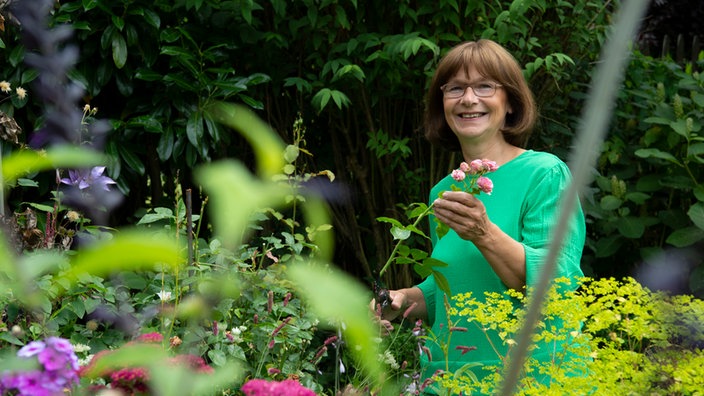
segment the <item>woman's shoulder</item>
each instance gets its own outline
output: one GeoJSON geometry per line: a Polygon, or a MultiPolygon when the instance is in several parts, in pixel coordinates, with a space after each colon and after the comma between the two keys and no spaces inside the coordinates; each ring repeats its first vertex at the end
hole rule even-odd
{"type": "Polygon", "coordinates": [[[535,167],[539,167],[550,168],[556,166],[560,166],[565,165],[564,161],[552,153],[541,151],[527,150],[518,156],[515,160],[522,165],[529,165],[535,167]]]}
{"type": "Polygon", "coordinates": [[[533,185],[541,183],[560,183],[571,178],[570,170],[566,164],[560,158],[553,154],[546,152],[527,150],[513,160],[506,164],[498,170],[494,177],[499,181],[512,180],[513,183],[518,184],[533,185]]]}

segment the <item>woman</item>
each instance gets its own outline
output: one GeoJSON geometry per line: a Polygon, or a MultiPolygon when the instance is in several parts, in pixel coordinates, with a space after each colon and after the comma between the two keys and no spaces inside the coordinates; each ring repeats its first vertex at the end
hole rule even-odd
{"type": "MultiPolygon", "coordinates": [[[[474,159],[487,159],[497,162],[499,169],[487,175],[495,186],[492,194],[473,195],[462,191],[451,191],[450,187],[455,181],[449,175],[435,185],[430,194],[435,217],[451,229],[439,240],[431,225],[432,256],[449,265],[440,270],[448,280],[452,295],[469,292],[476,298],[483,299],[485,292],[502,292],[508,289],[522,290],[535,284],[550,242],[552,228],[557,222],[561,195],[568,185],[571,177],[567,166],[555,156],[522,148],[531,132],[537,117],[537,110],[531,92],[515,59],[501,46],[490,40],[461,43],[451,49],[439,63],[428,92],[425,119],[425,134],[430,141],[449,150],[460,151],[467,164],[474,159]]],[[[407,310],[411,316],[425,320],[436,337],[448,328],[443,294],[431,275],[417,286],[390,291],[391,302],[383,314],[382,323],[391,330],[390,322],[407,310]]],[[[475,326],[467,326],[468,332],[453,332],[448,358],[452,372],[469,362],[500,366],[499,357],[484,333],[475,326]],[[458,345],[477,348],[471,351],[456,349],[458,345]]],[[[585,225],[582,210],[578,207],[558,263],[556,277],[581,277],[580,260],[585,238],[585,225]]],[[[422,357],[423,378],[430,378],[437,369],[445,369],[445,357],[437,345],[428,344],[431,360],[425,352],[422,357]]],[[[550,359],[549,351],[539,351],[532,356],[539,358],[550,359]]],[[[488,373],[475,367],[472,371],[480,378],[488,373]]],[[[501,349],[502,342],[497,338],[491,341],[501,349]]]]}

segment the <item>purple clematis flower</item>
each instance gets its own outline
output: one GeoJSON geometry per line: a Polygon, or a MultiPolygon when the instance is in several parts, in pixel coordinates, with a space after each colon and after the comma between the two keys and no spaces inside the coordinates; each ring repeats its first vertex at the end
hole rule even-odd
{"type": "Polygon", "coordinates": [[[75,186],[82,190],[92,186],[99,186],[106,191],[110,191],[108,185],[117,183],[114,180],[107,176],[103,176],[106,166],[97,166],[90,169],[74,170],[69,170],[69,177],[60,179],[60,182],[64,184],[75,186]]]}

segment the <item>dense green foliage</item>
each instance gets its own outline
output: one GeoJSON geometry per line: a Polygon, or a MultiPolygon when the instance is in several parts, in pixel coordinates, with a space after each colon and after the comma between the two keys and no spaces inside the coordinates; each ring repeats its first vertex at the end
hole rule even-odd
{"type": "MultiPolygon", "coordinates": [[[[543,117],[529,147],[567,156],[595,61],[616,2],[603,0],[466,2],[440,1],[363,3],[358,1],[84,0],[57,2],[50,23],[73,25],[81,59],[69,76],[86,87],[85,101],[114,127],[106,149],[108,171],[129,199],[114,215],[115,230],[100,229],[62,205],[54,169],[99,164],[103,159],[76,152],[52,151],[45,155],[2,145],[4,183],[10,188],[8,203],[20,226],[7,233],[28,251],[16,256],[10,245],[0,244],[0,273],[3,353],[47,335],[60,335],[98,351],[121,346],[141,333],[158,332],[165,336],[163,355],[136,354],[130,362],[154,369],[153,387],[175,388],[179,372],[163,373],[163,356],[187,352],[204,358],[217,372],[179,390],[185,394],[223,390],[234,395],[247,378],[294,378],[319,393],[332,394],[346,386],[375,388],[388,377],[386,392],[416,386],[418,327],[404,323],[393,337],[380,340],[369,326],[366,289],[334,270],[337,266],[360,278],[373,277],[395,245],[377,218],[395,219],[407,209],[413,219],[431,184],[458,162],[452,155],[427,146],[420,133],[425,85],[437,60],[452,44],[481,37],[493,38],[515,54],[536,93],[543,117]],[[332,210],[331,220],[317,196],[296,188],[302,183],[322,192],[332,210]],[[220,105],[219,101],[240,102],[257,111],[265,123],[239,107],[220,105]],[[90,237],[89,248],[73,244],[78,234],[90,237]],[[186,205],[185,194],[194,192],[194,206],[186,205]],[[288,146],[262,125],[269,123],[288,146]],[[194,241],[184,248],[192,225],[194,241]]],[[[704,239],[704,193],[702,189],[704,80],[691,66],[634,54],[591,192],[583,201],[590,227],[584,266],[594,276],[629,274],[642,261],[683,265],[689,288],[700,294],[704,288],[698,249],[704,239]]],[[[701,388],[701,301],[688,296],[671,297],[646,290],[636,283],[605,280],[587,286],[571,299],[554,298],[547,314],[573,312],[572,322],[584,324],[580,347],[589,346],[591,376],[575,378],[556,372],[553,392],[595,385],[606,392],[694,394],[701,388]]],[[[8,14],[0,43],[0,80],[27,87],[38,75],[26,66],[18,28],[8,14]]],[[[3,97],[0,108],[28,132],[42,124],[42,105],[30,92],[29,98],[3,97]]],[[[482,318],[486,327],[517,326],[518,321],[507,321],[498,295],[495,308],[482,318]]],[[[415,276],[408,266],[392,265],[383,281],[406,286],[415,276]]],[[[401,252],[410,263],[424,258],[423,242],[401,252]]],[[[527,380],[521,391],[542,395],[548,390],[527,380]]],[[[557,335],[557,342],[576,337],[570,333],[557,335]]],[[[0,368],[10,368],[14,360],[3,360],[0,368]]]]}
{"type": "MultiPolygon", "coordinates": [[[[288,143],[294,141],[287,128],[300,116],[308,129],[307,144],[316,157],[307,159],[311,167],[334,170],[339,188],[331,190],[337,245],[338,265],[359,278],[370,277],[381,267],[392,248],[383,225],[374,221],[379,216],[398,217],[402,205],[425,200],[431,185],[458,161],[449,154],[427,145],[420,132],[425,86],[436,62],[449,47],[461,41],[487,37],[505,45],[522,64],[539,101],[542,114],[539,128],[529,145],[565,157],[571,143],[586,83],[617,2],[603,0],[468,2],[443,1],[403,2],[315,1],[201,1],[93,0],[59,2],[52,18],[53,24],[70,23],[76,28],[75,41],[80,44],[81,59],[71,77],[86,85],[86,101],[99,109],[99,117],[110,119],[114,128],[107,150],[112,159],[107,170],[130,197],[114,216],[117,223],[132,219],[145,202],[165,206],[176,183],[195,190],[191,171],[197,163],[233,156],[249,163],[253,155],[243,140],[204,116],[204,109],[214,100],[240,101],[256,109],[288,143]]],[[[18,29],[8,23],[0,59],[6,79],[25,85],[35,76],[22,65],[23,48],[17,38],[18,29]]],[[[29,103],[13,115],[27,131],[39,122],[31,95],[29,103]]],[[[404,267],[396,267],[384,278],[389,283],[408,284],[413,274],[404,267]]],[[[36,196],[15,192],[12,202],[37,201],[36,196]]],[[[198,209],[201,197],[195,196],[194,205],[198,209]]],[[[36,195],[47,197],[42,186],[36,195]]]]}
{"type": "Polygon", "coordinates": [[[699,295],[704,291],[704,284],[700,265],[703,259],[695,254],[704,240],[704,187],[701,183],[704,177],[704,138],[701,134],[704,111],[704,75],[693,71],[693,66],[701,68],[704,62],[684,67],[667,60],[656,60],[636,53],[627,72],[623,90],[616,106],[616,116],[598,165],[599,172],[593,194],[585,200],[586,210],[593,222],[590,227],[591,235],[587,260],[596,273],[622,275],[644,259],[655,267],[669,265],[672,271],[693,272],[689,284],[677,285],[676,291],[686,291],[688,286],[699,295]],[[608,268],[619,262],[624,268],[608,268]]]}

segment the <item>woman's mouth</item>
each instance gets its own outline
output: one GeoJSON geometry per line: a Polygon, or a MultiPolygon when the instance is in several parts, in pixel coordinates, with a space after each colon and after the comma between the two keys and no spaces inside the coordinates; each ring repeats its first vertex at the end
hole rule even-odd
{"type": "Polygon", "coordinates": [[[485,115],[487,113],[463,113],[459,114],[459,117],[463,119],[473,119],[481,117],[485,115]]]}

